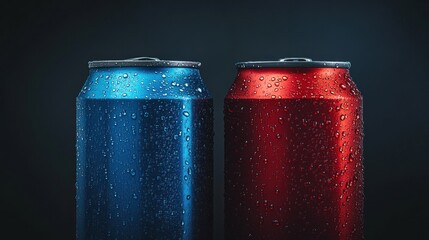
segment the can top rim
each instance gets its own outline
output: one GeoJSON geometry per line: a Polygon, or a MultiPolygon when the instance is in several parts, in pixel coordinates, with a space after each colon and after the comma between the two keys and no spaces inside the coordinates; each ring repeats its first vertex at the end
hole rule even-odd
{"type": "Polygon", "coordinates": [[[296,68],[300,67],[307,68],[343,68],[348,69],[352,66],[350,62],[334,61],[314,61],[308,58],[300,58],[295,57],[291,58],[284,58],[277,61],[254,61],[240,62],[236,63],[236,68],[296,68]]]}
{"type": "Polygon", "coordinates": [[[115,67],[173,67],[194,68],[198,68],[201,66],[201,62],[188,61],[166,60],[162,60],[158,58],[150,57],[139,57],[135,58],[120,60],[104,60],[88,61],[88,67],[91,68],[115,67]]]}

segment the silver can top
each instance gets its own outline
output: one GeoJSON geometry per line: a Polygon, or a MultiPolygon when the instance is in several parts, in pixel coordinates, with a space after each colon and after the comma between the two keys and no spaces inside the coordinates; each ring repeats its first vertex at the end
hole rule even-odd
{"type": "Polygon", "coordinates": [[[300,67],[307,68],[344,68],[348,69],[352,66],[350,62],[333,61],[314,61],[308,58],[300,58],[295,57],[291,58],[284,58],[277,61],[256,61],[240,62],[236,63],[236,68],[290,68],[288,67],[296,68],[300,67]]]}
{"type": "Polygon", "coordinates": [[[120,60],[105,60],[89,61],[88,64],[89,68],[115,67],[173,67],[194,68],[198,68],[201,66],[201,62],[186,61],[166,60],[162,60],[157,58],[149,57],[139,57],[135,58],[120,60]]]}

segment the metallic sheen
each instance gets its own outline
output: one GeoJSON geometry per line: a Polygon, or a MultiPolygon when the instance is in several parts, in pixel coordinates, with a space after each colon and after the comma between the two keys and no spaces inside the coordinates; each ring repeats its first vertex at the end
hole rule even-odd
{"type": "Polygon", "coordinates": [[[178,67],[174,64],[162,65],[127,65],[129,61],[121,61],[121,67],[112,67],[92,65],[86,82],[77,98],[77,181],[76,185],[77,221],[77,239],[212,239],[212,228],[213,116],[212,99],[204,85],[198,68],[190,67],[178,67]]]}
{"type": "Polygon", "coordinates": [[[235,63],[237,68],[272,68],[296,68],[300,67],[305,68],[343,68],[348,69],[352,66],[350,62],[328,61],[313,61],[308,58],[284,58],[277,61],[252,61],[235,63]]]}
{"type": "MultiPolygon", "coordinates": [[[[363,138],[362,97],[351,77],[347,68],[322,68],[285,66],[274,68],[239,68],[237,77],[225,99],[225,239],[321,239],[340,240],[363,239],[363,175],[362,144],[363,138]]],[[[310,62],[303,60],[302,64],[310,62]]]]}
{"type": "Polygon", "coordinates": [[[88,64],[89,68],[112,67],[170,67],[191,68],[199,68],[202,64],[198,62],[185,61],[165,60],[161,60],[157,58],[149,57],[138,57],[134,58],[122,60],[106,60],[90,61],[88,64]]]}

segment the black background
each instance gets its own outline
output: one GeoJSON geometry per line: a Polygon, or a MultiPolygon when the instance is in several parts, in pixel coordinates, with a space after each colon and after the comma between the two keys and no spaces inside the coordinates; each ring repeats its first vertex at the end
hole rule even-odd
{"type": "Polygon", "coordinates": [[[1,201],[2,235],[11,234],[18,239],[27,236],[43,239],[74,239],[75,232],[75,99],[88,74],[87,61],[99,59],[121,59],[139,56],[154,56],[164,59],[202,61],[202,75],[215,100],[215,238],[221,240],[223,211],[223,99],[235,76],[234,62],[252,60],[272,60],[293,56],[308,57],[318,60],[347,60],[352,62],[351,74],[364,96],[365,144],[365,231],[367,239],[429,239],[429,126],[429,1],[282,1],[249,1],[190,2],[186,1],[167,2],[161,1],[118,2],[100,1],[45,1],[1,3],[1,37],[0,42],[1,88],[1,201]]]}

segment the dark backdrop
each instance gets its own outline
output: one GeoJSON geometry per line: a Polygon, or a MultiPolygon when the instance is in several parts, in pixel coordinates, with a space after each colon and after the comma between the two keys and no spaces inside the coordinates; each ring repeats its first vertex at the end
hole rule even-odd
{"type": "Polygon", "coordinates": [[[215,238],[221,240],[223,211],[223,118],[222,113],[223,99],[235,75],[234,62],[250,60],[272,60],[293,56],[308,57],[318,60],[347,60],[352,62],[351,74],[364,96],[365,144],[365,230],[367,239],[429,239],[429,173],[429,68],[429,1],[321,1],[248,1],[186,2],[143,1],[132,3],[100,1],[36,1],[32,3],[15,1],[13,5],[1,4],[1,110],[1,201],[2,235],[12,233],[17,238],[31,235],[43,239],[73,239],[75,232],[75,99],[88,74],[87,61],[99,59],[120,59],[138,56],[153,56],[166,59],[202,61],[202,76],[215,100],[215,238]]]}

